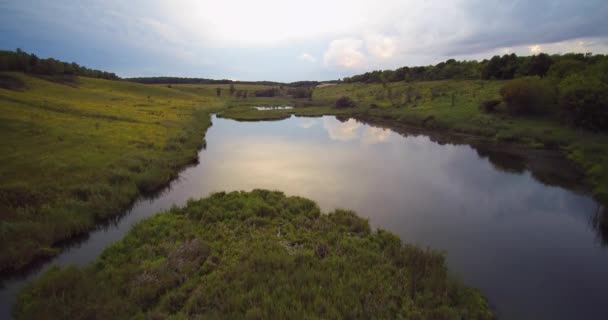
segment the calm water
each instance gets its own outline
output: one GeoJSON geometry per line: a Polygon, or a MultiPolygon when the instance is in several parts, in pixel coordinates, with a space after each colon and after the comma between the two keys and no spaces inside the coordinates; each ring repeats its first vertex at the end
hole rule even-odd
{"type": "MultiPolygon", "coordinates": [[[[598,214],[598,204],[587,196],[539,182],[527,171],[504,171],[479,154],[485,154],[465,145],[438,144],[425,136],[402,136],[392,131],[363,124],[354,120],[340,121],[333,117],[313,118],[293,118],[275,122],[240,122],[215,118],[207,134],[207,149],[200,152],[200,164],[184,170],[165,192],[151,200],[141,200],[122,218],[94,232],[53,260],[57,264],[85,264],[96,258],[105,246],[122,237],[133,224],[145,217],[175,205],[182,205],[191,197],[203,197],[218,190],[249,190],[253,188],[279,189],[291,195],[299,195],[313,199],[325,210],[341,207],[351,209],[368,218],[373,225],[393,231],[408,242],[445,251],[450,271],[470,285],[482,289],[502,319],[608,319],[608,310],[602,305],[608,295],[608,253],[600,241],[601,235],[593,226],[598,214]]],[[[49,266],[47,264],[25,276],[7,279],[0,293],[1,318],[8,317],[8,307],[14,300],[15,292],[49,266]]]]}
{"type": "Polygon", "coordinates": [[[259,106],[257,107],[253,107],[254,109],[259,110],[284,110],[293,109],[293,107],[291,106],[259,106]]]}

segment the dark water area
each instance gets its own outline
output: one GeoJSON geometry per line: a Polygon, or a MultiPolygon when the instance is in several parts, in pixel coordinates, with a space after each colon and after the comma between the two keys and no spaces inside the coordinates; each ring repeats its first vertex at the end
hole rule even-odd
{"type": "Polygon", "coordinates": [[[368,219],[373,226],[390,230],[407,242],[445,252],[450,272],[468,285],[482,289],[501,319],[608,319],[608,310],[602,303],[608,295],[608,252],[605,245],[608,238],[608,213],[593,199],[570,184],[568,170],[554,169],[554,160],[538,158],[529,163],[517,155],[483,147],[448,143],[420,134],[405,135],[353,120],[327,116],[319,118],[292,117],[285,120],[269,122],[239,122],[213,117],[213,125],[206,134],[207,148],[199,152],[199,163],[182,171],[178,179],[154,198],[138,200],[129,212],[70,245],[61,255],[24,275],[5,277],[0,293],[0,318],[7,318],[17,291],[52,265],[84,265],[94,260],[106,246],[122,238],[137,221],[175,205],[183,206],[189,198],[204,197],[215,191],[248,190],[259,188],[283,190],[287,195],[298,195],[315,200],[325,211],[341,208],[352,209],[368,219]]]}
{"type": "Polygon", "coordinates": [[[291,106],[259,106],[257,107],[253,107],[254,109],[262,111],[267,110],[284,110],[293,109],[293,107],[291,106]]]}

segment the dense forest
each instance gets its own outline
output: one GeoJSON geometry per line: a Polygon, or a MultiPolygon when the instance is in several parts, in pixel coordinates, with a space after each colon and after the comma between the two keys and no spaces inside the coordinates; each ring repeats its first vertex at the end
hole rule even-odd
{"type": "Polygon", "coordinates": [[[0,51],[0,71],[15,71],[33,74],[50,76],[63,75],[72,75],[115,80],[120,78],[116,74],[112,73],[88,68],[81,66],[74,62],[70,63],[57,60],[53,58],[39,58],[34,53],[30,54],[19,49],[15,51],[0,51]]]}
{"type": "MultiPolygon", "coordinates": [[[[269,81],[245,81],[222,79],[217,80],[215,79],[200,78],[178,77],[137,77],[133,78],[127,78],[124,80],[145,84],[217,84],[254,85],[277,86],[300,87],[314,87],[322,83],[318,81],[300,81],[288,83],[269,81]]],[[[328,81],[331,82],[338,82],[336,81],[328,81]]]]}
{"type": "Polygon", "coordinates": [[[177,77],[136,77],[134,78],[127,78],[124,80],[145,84],[226,84],[269,85],[269,86],[282,85],[283,83],[268,81],[236,81],[225,79],[221,79],[217,80],[215,79],[199,78],[177,77]]]}
{"type": "Polygon", "coordinates": [[[536,76],[543,77],[551,75],[561,78],[594,66],[608,62],[608,56],[578,53],[573,53],[561,55],[550,55],[543,53],[531,56],[517,56],[515,53],[501,56],[495,56],[488,60],[478,61],[474,60],[468,61],[458,61],[454,59],[450,59],[432,66],[402,67],[395,70],[379,70],[344,78],[343,81],[347,83],[361,82],[370,83],[375,83],[405,81],[409,82],[416,81],[425,81],[455,79],[466,80],[476,79],[493,80],[505,80],[528,76],[536,76]]]}

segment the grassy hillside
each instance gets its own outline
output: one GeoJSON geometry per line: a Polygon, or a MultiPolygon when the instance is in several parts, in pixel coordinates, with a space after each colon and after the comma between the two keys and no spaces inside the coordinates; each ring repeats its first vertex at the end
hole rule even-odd
{"type": "Polygon", "coordinates": [[[175,209],[148,219],[135,226],[125,238],[108,248],[94,264],[84,268],[55,268],[46,273],[22,293],[15,310],[16,319],[50,318],[55,319],[129,318],[146,319],[206,319],[210,318],[243,319],[369,319],[489,319],[493,318],[486,301],[477,290],[467,288],[447,275],[443,255],[402,244],[397,236],[385,231],[371,231],[367,222],[349,211],[339,210],[323,215],[313,201],[297,197],[287,197],[279,192],[256,190],[251,192],[217,193],[206,199],[189,202],[185,208],[175,209]]]}
{"type": "Polygon", "coordinates": [[[200,94],[195,91],[81,77],[69,82],[63,82],[61,78],[37,78],[18,73],[1,73],[1,81],[13,84],[10,90],[0,86],[0,181],[0,270],[19,268],[36,257],[52,255],[58,252],[53,243],[93,228],[95,220],[119,214],[137,195],[155,190],[170,180],[182,166],[196,159],[197,151],[204,142],[203,135],[210,122],[208,113],[222,106],[224,102],[212,95],[200,94]]]}

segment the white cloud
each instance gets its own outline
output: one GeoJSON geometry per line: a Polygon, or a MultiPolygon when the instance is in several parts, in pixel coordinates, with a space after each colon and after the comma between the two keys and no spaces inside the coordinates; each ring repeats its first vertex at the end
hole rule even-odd
{"type": "Polygon", "coordinates": [[[397,41],[398,41],[395,37],[391,37],[377,33],[369,33],[364,36],[365,40],[366,47],[368,52],[377,58],[384,59],[390,58],[394,56],[397,50],[397,41]]]}
{"type": "Polygon", "coordinates": [[[540,45],[536,44],[536,45],[529,46],[530,52],[533,54],[538,54],[542,52],[542,47],[540,45]]]}
{"type": "Polygon", "coordinates": [[[361,51],[363,47],[363,41],[355,38],[345,38],[331,41],[324,55],[324,65],[332,67],[337,67],[351,69],[358,69],[366,66],[367,59],[363,52],[361,51]]]}
{"type": "Polygon", "coordinates": [[[274,0],[245,1],[241,0],[210,1],[206,0],[90,0],[85,3],[63,0],[47,1],[22,0],[0,2],[0,37],[7,48],[28,45],[28,39],[39,39],[38,43],[59,41],[55,47],[72,47],[66,56],[83,57],[84,62],[92,61],[85,48],[103,48],[104,54],[114,54],[118,59],[105,58],[98,66],[122,74],[127,69],[131,76],[143,72],[218,77],[237,76],[243,79],[293,80],[305,78],[321,80],[377,69],[433,64],[449,58],[466,59],[481,59],[508,52],[529,55],[536,46],[548,53],[581,52],[608,53],[608,7],[605,0],[563,0],[513,1],[491,0],[386,0],[373,2],[368,0],[310,0],[304,5],[292,1],[274,0]],[[319,63],[294,66],[294,58],[319,63]],[[83,50],[75,50],[72,43],[77,43],[83,50]],[[542,10],[543,15],[533,14],[542,10]]]}
{"type": "Polygon", "coordinates": [[[313,63],[317,61],[317,60],[315,57],[308,53],[304,52],[297,56],[297,59],[313,63]]]}

